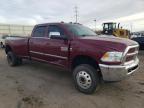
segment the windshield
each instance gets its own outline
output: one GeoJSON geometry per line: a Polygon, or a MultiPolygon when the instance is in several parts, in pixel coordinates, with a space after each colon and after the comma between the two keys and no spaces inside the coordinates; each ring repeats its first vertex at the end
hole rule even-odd
{"type": "Polygon", "coordinates": [[[87,36],[96,36],[96,33],[90,29],[81,25],[75,24],[67,24],[67,27],[69,31],[75,35],[80,37],[87,36]]]}
{"type": "Polygon", "coordinates": [[[117,29],[116,28],[116,23],[105,23],[104,25],[104,29],[107,30],[117,29]]]}
{"type": "Polygon", "coordinates": [[[113,29],[116,29],[116,23],[113,23],[113,29]]]}

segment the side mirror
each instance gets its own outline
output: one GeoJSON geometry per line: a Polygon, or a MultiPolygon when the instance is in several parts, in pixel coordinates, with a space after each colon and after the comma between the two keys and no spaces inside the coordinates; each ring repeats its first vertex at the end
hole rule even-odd
{"type": "Polygon", "coordinates": [[[50,32],[49,34],[50,38],[54,36],[59,37],[60,37],[60,32],[50,32]]]}
{"type": "Polygon", "coordinates": [[[65,35],[60,35],[60,33],[58,32],[50,32],[49,35],[50,38],[53,39],[65,40],[69,40],[68,39],[65,35]]]}

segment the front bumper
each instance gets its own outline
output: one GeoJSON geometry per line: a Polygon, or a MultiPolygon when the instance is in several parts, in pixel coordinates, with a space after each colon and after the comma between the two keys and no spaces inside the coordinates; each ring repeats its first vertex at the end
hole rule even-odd
{"type": "Polygon", "coordinates": [[[139,62],[138,57],[135,61],[129,64],[123,65],[109,65],[99,64],[101,70],[102,76],[104,81],[119,81],[130,75],[135,72],[138,68],[138,66],[139,62]]]}

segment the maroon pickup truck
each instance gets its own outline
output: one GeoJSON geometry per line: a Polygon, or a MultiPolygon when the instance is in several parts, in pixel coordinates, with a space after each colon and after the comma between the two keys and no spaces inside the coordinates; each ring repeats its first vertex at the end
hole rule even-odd
{"type": "Polygon", "coordinates": [[[7,55],[7,59],[10,66],[15,66],[22,63],[22,59],[37,60],[35,61],[45,62],[70,71],[73,73],[73,77],[76,88],[80,91],[84,93],[93,93],[97,87],[99,83],[100,79],[102,79],[105,81],[119,81],[130,75],[137,70],[139,61],[137,57],[139,47],[137,43],[131,40],[113,37],[99,36],[95,34],[92,30],[79,24],[67,23],[47,23],[45,24],[40,24],[35,26],[32,32],[31,37],[19,38],[21,37],[13,38],[8,38],[6,41],[6,46],[5,51],[7,55]]]}

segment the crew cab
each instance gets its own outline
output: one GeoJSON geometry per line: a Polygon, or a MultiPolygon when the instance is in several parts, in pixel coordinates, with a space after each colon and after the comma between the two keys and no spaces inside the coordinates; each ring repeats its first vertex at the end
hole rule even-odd
{"type": "Polygon", "coordinates": [[[127,39],[112,37],[103,36],[99,36],[90,29],[80,24],[66,23],[47,23],[45,24],[39,24],[35,26],[32,32],[31,37],[26,37],[8,38],[6,41],[6,46],[5,50],[7,57],[8,62],[10,66],[15,66],[22,63],[22,59],[37,60],[35,61],[44,62],[62,68],[69,71],[73,73],[73,77],[76,88],[80,91],[88,94],[93,93],[96,89],[99,83],[100,79],[102,79],[105,81],[120,81],[135,72],[138,68],[139,61],[137,56],[139,47],[138,43],[131,40],[127,39]]]}

